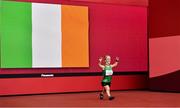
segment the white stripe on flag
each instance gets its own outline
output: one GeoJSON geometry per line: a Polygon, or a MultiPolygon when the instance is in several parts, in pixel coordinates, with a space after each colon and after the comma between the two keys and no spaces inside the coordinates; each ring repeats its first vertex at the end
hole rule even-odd
{"type": "Polygon", "coordinates": [[[33,67],[62,67],[62,62],[61,43],[62,38],[61,27],[61,7],[60,5],[48,4],[32,3],[32,42],[33,56],[32,54],[33,62],[33,67]]]}

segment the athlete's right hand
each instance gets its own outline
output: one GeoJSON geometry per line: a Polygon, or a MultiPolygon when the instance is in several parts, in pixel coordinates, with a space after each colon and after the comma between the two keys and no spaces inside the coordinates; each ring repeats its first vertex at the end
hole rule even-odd
{"type": "Polygon", "coordinates": [[[104,57],[100,57],[99,60],[99,62],[101,62],[103,58],[104,57]]]}

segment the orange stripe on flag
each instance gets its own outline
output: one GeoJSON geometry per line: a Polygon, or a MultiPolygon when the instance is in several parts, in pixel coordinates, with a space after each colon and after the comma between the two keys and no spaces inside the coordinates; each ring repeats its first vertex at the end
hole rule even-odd
{"type": "Polygon", "coordinates": [[[62,5],[62,44],[62,67],[88,67],[89,65],[89,56],[88,39],[88,9],[87,7],[79,6],[72,6],[62,5]]]}

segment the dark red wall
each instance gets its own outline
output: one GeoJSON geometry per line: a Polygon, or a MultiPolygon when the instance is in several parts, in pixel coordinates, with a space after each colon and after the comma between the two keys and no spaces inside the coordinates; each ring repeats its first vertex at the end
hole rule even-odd
{"type": "MultiPolygon", "coordinates": [[[[54,69],[1,69],[0,74],[21,74],[44,73],[72,73],[97,72],[101,72],[100,68],[97,65],[98,61],[98,57],[107,54],[111,55],[112,57],[119,56],[120,58],[120,63],[118,67],[113,71],[118,72],[148,72],[147,59],[147,26],[147,4],[145,3],[139,2],[140,5],[136,6],[127,6],[132,3],[128,2],[127,1],[128,5],[121,5],[121,3],[116,2],[110,3],[106,1],[96,3],[94,2],[84,2],[73,0],[61,0],[63,1],[55,0],[30,0],[35,2],[58,3],[65,4],[89,6],[89,23],[90,28],[89,35],[90,68],[76,68],[54,69]]],[[[73,76],[73,77],[54,78],[54,79],[28,78],[27,79],[23,78],[17,79],[18,78],[6,79],[0,79],[0,86],[1,88],[0,93],[16,94],[38,93],[42,93],[41,90],[43,91],[43,93],[53,92],[53,89],[57,92],[78,91],[90,91],[97,90],[100,85],[96,86],[92,86],[98,82],[100,77],[94,76],[89,76],[87,80],[82,80],[87,78],[85,77],[77,77],[73,76]],[[67,85],[59,86],[62,83],[70,83],[74,81],[74,79],[78,79],[77,87],[67,85]],[[18,92],[27,87],[30,88],[25,92],[18,92]],[[43,87],[44,89],[38,90],[33,91],[34,87],[40,88],[43,87]],[[20,89],[16,92],[16,90],[12,90],[14,86],[15,87],[20,89]],[[49,89],[50,85],[54,87],[50,91],[49,89]],[[84,86],[88,82],[90,87],[84,86]],[[11,81],[14,81],[13,85],[12,86],[11,81]],[[48,84],[43,83],[47,81],[48,84]],[[33,84],[35,80],[36,84],[33,84]],[[6,85],[4,83],[7,81],[6,85]]],[[[146,88],[147,79],[147,75],[125,75],[121,76],[116,76],[113,83],[115,83],[114,90],[123,89],[131,89],[146,88]]],[[[20,0],[25,1],[27,0],[20,0]]]]}
{"type": "Polygon", "coordinates": [[[149,3],[149,25],[150,36],[149,40],[150,56],[150,88],[151,90],[172,91],[180,91],[180,39],[180,16],[179,12],[180,8],[180,1],[178,0],[169,1],[171,0],[150,0],[149,3]]]}
{"type": "Polygon", "coordinates": [[[179,12],[180,8],[180,1],[178,0],[172,0],[174,1],[166,0],[149,0],[149,21],[150,27],[149,31],[150,35],[150,38],[160,37],[164,37],[171,36],[180,35],[180,16],[179,12]]]}

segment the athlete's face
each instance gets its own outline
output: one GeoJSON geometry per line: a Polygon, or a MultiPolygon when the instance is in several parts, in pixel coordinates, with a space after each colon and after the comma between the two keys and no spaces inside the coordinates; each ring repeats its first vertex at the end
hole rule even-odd
{"type": "Polygon", "coordinates": [[[111,57],[110,56],[106,56],[105,59],[105,61],[106,65],[110,65],[111,59],[111,57]]]}

